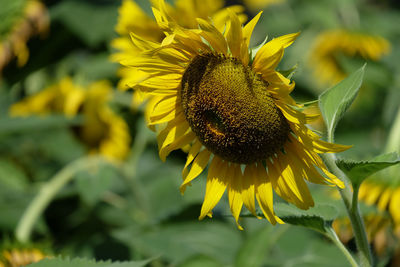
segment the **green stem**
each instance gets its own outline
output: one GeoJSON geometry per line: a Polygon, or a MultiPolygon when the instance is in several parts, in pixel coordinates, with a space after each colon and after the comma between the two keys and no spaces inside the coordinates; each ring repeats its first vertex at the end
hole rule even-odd
{"type": "Polygon", "coordinates": [[[395,151],[400,151],[400,140],[399,136],[400,130],[400,106],[399,108],[396,117],[393,123],[387,139],[389,139],[388,140],[385,147],[385,153],[387,153],[395,151]]]}
{"type": "Polygon", "coordinates": [[[345,256],[347,260],[348,260],[352,267],[359,267],[358,263],[355,260],[351,254],[339,239],[336,233],[331,226],[327,228],[327,234],[326,232],[327,237],[331,239],[333,242],[340,250],[345,256]]]}
{"type": "Polygon", "coordinates": [[[354,235],[362,266],[372,266],[372,254],[369,245],[366,232],[364,223],[359,209],[358,202],[358,186],[354,187],[354,192],[351,192],[347,176],[337,167],[335,155],[330,153],[328,154],[323,154],[322,156],[327,166],[331,172],[345,182],[346,187],[343,189],[339,189],[340,193],[350,219],[353,230],[354,235]]]}
{"type": "Polygon", "coordinates": [[[99,156],[91,156],[89,157],[84,157],[76,160],[70,163],[52,177],[49,181],[45,183],[25,211],[18,223],[15,233],[17,239],[21,242],[27,242],[30,238],[33,227],[38,219],[56,195],[75,175],[77,173],[81,171],[97,165],[101,163],[111,163],[103,157],[99,156]]]}

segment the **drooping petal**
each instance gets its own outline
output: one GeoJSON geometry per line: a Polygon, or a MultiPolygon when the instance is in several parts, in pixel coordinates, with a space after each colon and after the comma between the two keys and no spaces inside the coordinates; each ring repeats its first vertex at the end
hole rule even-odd
{"type": "Polygon", "coordinates": [[[214,207],[218,203],[226,189],[228,181],[226,175],[227,170],[228,166],[228,163],[223,161],[218,157],[214,156],[209,169],[207,179],[206,187],[206,191],[202,207],[200,217],[199,215],[199,220],[201,220],[207,215],[211,217],[212,213],[211,212],[214,207]]]}
{"type": "Polygon", "coordinates": [[[255,164],[250,164],[252,165],[246,165],[244,172],[243,178],[241,181],[241,193],[243,202],[246,207],[253,215],[259,219],[261,219],[262,218],[258,216],[256,212],[255,205],[255,184],[256,168],[255,164]]]}
{"type": "Polygon", "coordinates": [[[188,174],[184,179],[184,180],[180,188],[181,193],[183,194],[186,188],[190,183],[191,181],[201,174],[201,173],[206,167],[209,161],[211,154],[211,152],[206,149],[205,149],[198,154],[194,160],[191,166],[191,168],[188,174]]]}
{"type": "Polygon", "coordinates": [[[268,177],[265,167],[259,162],[256,169],[257,174],[256,181],[256,197],[262,211],[265,217],[273,224],[280,223],[284,223],[281,219],[275,215],[273,207],[273,191],[271,182],[268,177]]]}
{"type": "Polygon", "coordinates": [[[230,209],[234,218],[236,222],[237,227],[241,230],[243,230],[243,228],[238,222],[241,210],[243,205],[243,201],[241,195],[241,180],[243,179],[243,175],[239,165],[237,164],[232,164],[229,168],[227,173],[227,177],[230,181],[228,185],[228,197],[229,201],[230,209]]]}

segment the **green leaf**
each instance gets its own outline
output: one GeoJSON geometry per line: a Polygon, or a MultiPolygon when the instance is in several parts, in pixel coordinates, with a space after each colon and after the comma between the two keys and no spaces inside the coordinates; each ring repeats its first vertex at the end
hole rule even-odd
{"type": "Polygon", "coordinates": [[[333,206],[329,205],[318,205],[314,207],[307,210],[301,210],[293,206],[286,204],[280,203],[274,204],[276,213],[284,222],[294,225],[303,226],[317,231],[323,233],[327,233],[327,227],[330,227],[332,222],[337,216],[337,210],[333,206]]]}
{"type": "Polygon", "coordinates": [[[98,200],[102,197],[105,192],[111,188],[112,181],[118,177],[113,167],[104,164],[92,169],[78,173],[76,178],[77,186],[79,192],[83,200],[90,205],[96,204],[98,200]]]}
{"type": "Polygon", "coordinates": [[[163,259],[170,261],[172,265],[181,263],[196,255],[203,255],[214,259],[225,265],[231,264],[240,246],[242,240],[241,232],[232,224],[221,223],[215,220],[208,222],[204,221],[200,222],[196,220],[193,222],[174,222],[173,224],[159,225],[156,227],[146,227],[139,229],[134,225],[124,229],[115,231],[113,237],[122,242],[131,246],[134,251],[140,251],[147,255],[157,255],[161,254],[163,259]]]}
{"type": "Polygon", "coordinates": [[[31,264],[27,266],[34,267],[55,267],[53,266],[62,267],[140,267],[145,266],[154,259],[151,259],[140,261],[113,262],[109,261],[98,261],[78,258],[70,259],[55,258],[53,259],[45,259],[39,262],[31,264]]]}
{"type": "Polygon", "coordinates": [[[236,259],[235,266],[244,266],[251,267],[262,266],[265,260],[266,256],[266,252],[270,250],[275,244],[277,240],[282,234],[286,229],[284,226],[280,227],[276,227],[269,225],[267,225],[256,231],[246,239],[242,246],[239,250],[236,259]]]}
{"type": "Polygon", "coordinates": [[[72,125],[78,125],[83,122],[82,118],[78,116],[73,118],[68,118],[62,115],[49,115],[47,116],[40,116],[18,117],[12,118],[6,117],[0,119],[0,134],[8,134],[18,132],[30,131],[40,129],[56,128],[56,127],[72,125]]]}
{"type": "Polygon", "coordinates": [[[23,192],[28,186],[28,180],[26,176],[21,167],[17,165],[10,160],[2,159],[0,157],[0,185],[2,188],[4,187],[8,190],[19,192],[23,192]]]}
{"type": "Polygon", "coordinates": [[[368,177],[373,174],[381,170],[386,168],[397,164],[400,162],[400,158],[397,153],[390,153],[386,154],[380,155],[370,160],[366,161],[357,161],[341,159],[336,161],[337,166],[348,176],[351,181],[353,185],[358,186],[368,177]]]}
{"type": "Polygon", "coordinates": [[[179,267],[205,267],[203,266],[212,267],[220,267],[224,265],[214,259],[209,257],[203,256],[198,255],[191,258],[181,264],[177,265],[179,267]]]}
{"type": "Polygon", "coordinates": [[[354,100],[362,83],[365,68],[366,64],[365,65],[350,75],[345,79],[336,85],[326,91],[320,95],[319,100],[319,104],[321,112],[327,127],[328,136],[333,136],[336,125],[350,106],[354,100]]]}
{"type": "Polygon", "coordinates": [[[99,1],[62,1],[51,9],[50,10],[52,20],[58,20],[64,23],[72,32],[78,36],[88,45],[92,47],[98,46],[101,43],[110,41],[115,34],[114,31],[114,25],[116,24],[118,15],[118,1],[110,1],[107,3],[99,3],[99,1]]]}

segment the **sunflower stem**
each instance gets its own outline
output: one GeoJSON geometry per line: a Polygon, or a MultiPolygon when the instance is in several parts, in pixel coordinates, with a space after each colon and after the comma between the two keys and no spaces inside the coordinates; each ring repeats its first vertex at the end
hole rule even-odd
{"type": "Polygon", "coordinates": [[[360,258],[361,266],[372,266],[373,262],[372,254],[369,245],[368,241],[365,227],[360,211],[358,203],[358,193],[359,185],[355,185],[352,192],[350,189],[350,185],[348,177],[340,170],[336,164],[336,159],[335,154],[328,153],[330,154],[323,154],[322,156],[324,159],[327,166],[331,172],[342,180],[345,184],[345,189],[339,189],[340,194],[346,208],[352,226],[355,239],[360,258]]]}
{"type": "Polygon", "coordinates": [[[111,163],[101,156],[91,156],[80,158],[70,163],[53,176],[49,181],[44,184],[25,211],[19,221],[15,232],[16,238],[21,242],[25,242],[29,241],[31,233],[35,224],[40,216],[48,206],[57,194],[75,175],[77,173],[81,171],[97,165],[101,163],[111,163]]]}
{"type": "Polygon", "coordinates": [[[326,236],[330,239],[332,240],[332,241],[340,250],[345,256],[347,260],[348,260],[352,267],[359,267],[359,265],[353,257],[352,255],[347,249],[342,242],[341,242],[336,233],[332,227],[328,227],[327,230],[326,236]]]}

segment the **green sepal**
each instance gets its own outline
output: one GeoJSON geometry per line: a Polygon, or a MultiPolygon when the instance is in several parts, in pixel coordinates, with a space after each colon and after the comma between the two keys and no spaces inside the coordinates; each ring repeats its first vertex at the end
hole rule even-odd
{"type": "Polygon", "coordinates": [[[287,70],[278,70],[278,72],[282,74],[285,77],[289,79],[291,79],[297,70],[298,66],[298,64],[295,65],[291,68],[287,70]]]}

